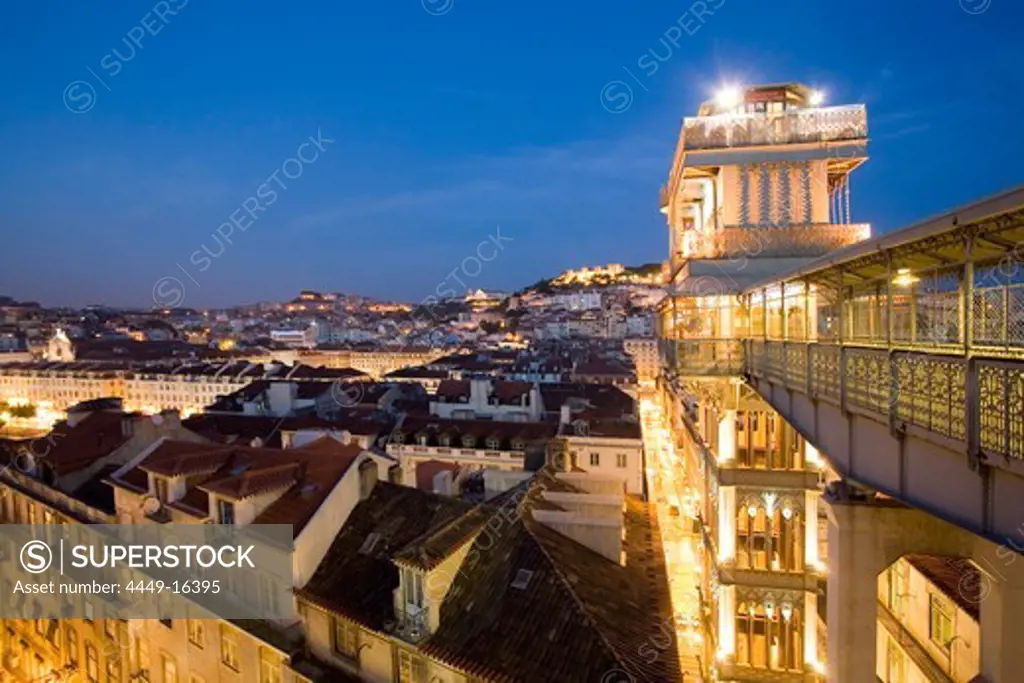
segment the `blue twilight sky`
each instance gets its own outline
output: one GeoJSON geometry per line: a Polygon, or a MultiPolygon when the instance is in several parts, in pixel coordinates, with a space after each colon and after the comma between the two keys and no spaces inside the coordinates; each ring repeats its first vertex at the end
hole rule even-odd
{"type": "Polygon", "coordinates": [[[477,274],[473,261],[456,273],[468,286],[512,289],[582,264],[659,262],[666,254],[665,224],[657,208],[658,188],[668,171],[681,116],[692,114],[718,83],[800,80],[827,90],[830,103],[865,102],[870,113],[871,159],[852,179],[853,218],[885,231],[1023,181],[1024,5],[1020,0],[874,0],[830,2],[803,0],[643,0],[332,0],[33,1],[3,3],[0,42],[4,74],[0,110],[0,293],[50,304],[151,305],[156,281],[175,276],[185,284],[185,306],[225,305],[291,296],[304,287],[418,301],[429,294],[500,225],[504,249],[477,274]],[[221,252],[211,234],[276,172],[286,185],[251,225],[243,208],[242,225],[217,258],[206,258],[202,247],[221,252]],[[302,149],[310,164],[284,166],[295,180],[285,180],[279,169],[317,129],[335,142],[302,149]],[[626,111],[608,112],[626,103],[620,83],[600,98],[607,82],[629,83],[635,97],[626,111]],[[662,60],[652,75],[650,50],[662,60]]]}

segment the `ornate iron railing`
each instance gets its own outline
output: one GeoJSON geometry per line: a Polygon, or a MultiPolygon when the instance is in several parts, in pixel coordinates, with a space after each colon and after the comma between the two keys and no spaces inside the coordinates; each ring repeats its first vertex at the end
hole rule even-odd
{"type": "Polygon", "coordinates": [[[891,397],[895,417],[907,424],[912,424],[957,440],[965,440],[967,435],[967,361],[962,358],[916,353],[895,353],[892,360],[893,370],[891,397]]]}
{"type": "Polygon", "coordinates": [[[686,150],[700,150],[765,145],[852,140],[865,139],[868,133],[866,110],[863,104],[831,107],[806,109],[792,109],[782,113],[756,113],[724,114],[700,117],[688,117],[684,119],[684,145],[686,150]]]}
{"type": "Polygon", "coordinates": [[[810,366],[810,387],[813,396],[817,398],[825,398],[837,403],[841,401],[841,379],[840,370],[841,350],[839,346],[814,344],[809,346],[810,366]]]}
{"type": "Polygon", "coordinates": [[[862,241],[870,236],[870,226],[866,224],[793,224],[766,227],[733,225],[725,226],[714,232],[694,232],[686,238],[684,258],[738,259],[748,257],[807,257],[820,256],[830,251],[862,241]]]}
{"type": "Polygon", "coordinates": [[[750,340],[747,346],[747,360],[744,366],[746,375],[779,384],[795,391],[809,392],[814,397],[883,416],[899,427],[914,426],[957,441],[969,442],[971,395],[968,389],[972,373],[976,373],[978,388],[977,430],[980,449],[985,455],[1024,460],[1024,369],[1011,362],[985,359],[970,361],[965,357],[828,344],[750,340]]]}
{"type": "Polygon", "coordinates": [[[986,455],[999,455],[1017,459],[1024,459],[1024,370],[1015,364],[998,361],[979,361],[977,365],[979,398],[979,447],[986,455]]]}

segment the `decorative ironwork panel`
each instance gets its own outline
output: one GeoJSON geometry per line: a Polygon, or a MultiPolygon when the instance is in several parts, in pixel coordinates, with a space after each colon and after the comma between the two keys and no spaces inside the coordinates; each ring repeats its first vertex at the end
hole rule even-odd
{"type": "Polygon", "coordinates": [[[888,355],[885,351],[866,349],[847,348],[845,362],[846,393],[849,404],[887,414],[891,403],[892,379],[888,355]]]}
{"type": "Polygon", "coordinates": [[[778,203],[779,211],[779,218],[777,222],[782,225],[787,226],[794,222],[793,218],[792,201],[792,188],[791,179],[793,168],[791,164],[783,163],[779,167],[780,178],[779,189],[779,199],[778,203]]]}
{"type": "Polygon", "coordinates": [[[956,439],[966,439],[966,360],[921,354],[898,354],[893,359],[895,384],[893,388],[895,403],[895,413],[898,419],[956,439]]]}
{"type": "Polygon", "coordinates": [[[812,202],[811,181],[811,167],[810,162],[802,162],[800,165],[800,170],[802,190],[802,200],[803,218],[802,222],[809,224],[813,222],[812,202]]]}
{"type": "Polygon", "coordinates": [[[757,163],[758,175],[758,191],[759,211],[758,226],[765,227],[771,225],[772,190],[771,175],[771,166],[767,163],[757,163]]]}
{"type": "Polygon", "coordinates": [[[769,380],[780,384],[784,382],[785,372],[783,350],[783,346],[781,342],[766,342],[765,346],[766,366],[766,375],[769,380]]]}
{"type": "Polygon", "coordinates": [[[687,117],[684,121],[684,148],[692,150],[792,143],[863,139],[867,137],[867,120],[865,107],[861,105],[844,106],[790,110],[782,114],[750,113],[732,114],[698,117],[687,117]]]}
{"type": "Polygon", "coordinates": [[[807,377],[807,361],[808,345],[801,343],[792,344],[788,342],[785,346],[785,372],[786,384],[791,388],[803,391],[806,387],[807,377]]]}
{"type": "Polygon", "coordinates": [[[768,226],[750,226],[743,223],[749,219],[741,210],[740,225],[727,225],[717,232],[695,233],[687,239],[686,254],[692,258],[739,259],[745,257],[802,257],[821,256],[829,252],[861,241],[870,235],[870,226],[866,224],[818,224],[786,227],[768,226]]]}
{"type": "Polygon", "coordinates": [[[809,350],[811,361],[811,390],[815,396],[829,398],[837,402],[840,400],[841,383],[840,376],[840,347],[836,346],[814,344],[810,346],[809,350]]]}
{"type": "Polygon", "coordinates": [[[978,366],[980,446],[983,451],[991,455],[999,455],[1018,460],[1024,459],[1024,370],[999,361],[979,361],[978,366]]]}

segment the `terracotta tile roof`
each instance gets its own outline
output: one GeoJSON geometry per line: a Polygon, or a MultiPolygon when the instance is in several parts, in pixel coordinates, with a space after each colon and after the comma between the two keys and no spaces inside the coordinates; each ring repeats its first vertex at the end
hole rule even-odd
{"type": "Polygon", "coordinates": [[[299,534],[340,480],[364,451],[358,444],[345,445],[330,437],[323,437],[303,447],[285,450],[204,444],[168,440],[163,442],[135,468],[112,480],[115,485],[121,485],[143,493],[148,489],[146,472],[168,476],[189,476],[185,495],[170,506],[191,513],[207,514],[209,493],[236,500],[280,488],[282,494],[254,519],[255,524],[292,524],[294,536],[299,534]]]}
{"type": "Polygon", "coordinates": [[[46,439],[45,448],[36,448],[36,457],[51,468],[57,478],[89,467],[98,460],[109,455],[128,441],[131,433],[125,434],[122,421],[136,419],[134,415],[111,412],[95,412],[87,415],[73,427],[69,427],[66,422],[58,423],[46,439]]]}
{"type": "Polygon", "coordinates": [[[224,472],[224,476],[212,477],[198,487],[211,494],[237,501],[262,493],[291,486],[296,482],[301,473],[301,464],[294,462],[264,467],[256,466],[239,474],[230,471],[224,472]]]}
{"type": "Polygon", "coordinates": [[[436,392],[437,396],[442,396],[448,398],[459,398],[464,397],[468,398],[471,394],[470,383],[468,380],[463,380],[445,379],[440,382],[436,392]]]}
{"type": "Polygon", "coordinates": [[[425,570],[431,570],[470,540],[477,534],[492,514],[491,510],[478,507],[424,534],[393,554],[392,559],[397,564],[425,570]]]}
{"type": "Polygon", "coordinates": [[[251,444],[254,439],[259,439],[265,446],[277,448],[281,446],[280,431],[281,418],[218,413],[202,413],[190,417],[182,421],[184,427],[213,441],[224,443],[251,444]]]}
{"type": "Polygon", "coordinates": [[[524,396],[529,394],[533,386],[531,382],[517,381],[496,381],[492,383],[492,396],[501,404],[508,404],[519,401],[524,396]]]}
{"type": "Polygon", "coordinates": [[[294,537],[298,536],[338,483],[363,453],[363,449],[356,444],[344,445],[329,437],[324,437],[304,447],[282,451],[293,457],[301,453],[303,458],[301,476],[291,488],[254,519],[255,524],[292,524],[294,537]]]}
{"type": "Polygon", "coordinates": [[[609,385],[580,383],[561,383],[557,384],[539,384],[545,411],[557,413],[563,405],[567,403],[576,408],[600,413],[608,417],[621,417],[635,412],[635,400],[620,389],[609,385]]]}
{"type": "Polygon", "coordinates": [[[183,426],[211,440],[229,444],[249,445],[258,438],[266,447],[281,448],[281,433],[303,430],[347,431],[357,435],[375,436],[388,428],[388,420],[369,408],[350,408],[340,412],[330,420],[313,415],[307,415],[283,418],[217,413],[205,413],[191,417],[183,421],[183,426]]]}
{"type": "Polygon", "coordinates": [[[217,444],[207,444],[173,440],[168,440],[161,443],[138,467],[146,472],[170,477],[211,473],[223,466],[235,452],[242,452],[238,447],[227,447],[217,444]]]}
{"type": "Polygon", "coordinates": [[[980,615],[980,606],[985,596],[981,593],[984,588],[980,570],[967,558],[948,557],[918,554],[908,554],[905,559],[973,619],[978,620],[980,615]]]}

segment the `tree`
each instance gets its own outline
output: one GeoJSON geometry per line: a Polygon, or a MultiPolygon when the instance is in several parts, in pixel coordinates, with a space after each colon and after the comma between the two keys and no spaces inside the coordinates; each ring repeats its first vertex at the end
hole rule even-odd
{"type": "Polygon", "coordinates": [[[8,411],[12,417],[30,419],[36,417],[37,413],[36,407],[32,405],[27,405],[23,406],[19,406],[9,407],[8,411]]]}

